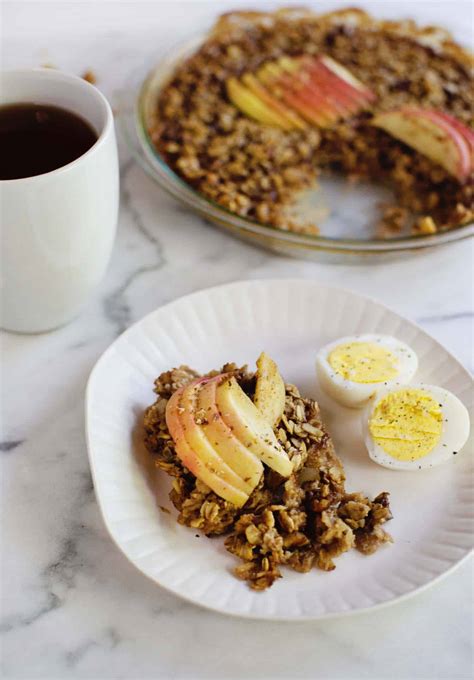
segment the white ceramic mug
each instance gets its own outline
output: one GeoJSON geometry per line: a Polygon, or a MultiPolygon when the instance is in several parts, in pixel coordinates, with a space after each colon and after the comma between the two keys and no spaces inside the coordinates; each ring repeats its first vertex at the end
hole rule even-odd
{"type": "Polygon", "coordinates": [[[72,162],[53,171],[27,178],[0,181],[1,279],[1,325],[4,329],[22,332],[41,332],[61,326],[76,316],[93,288],[102,278],[110,257],[116,230],[119,196],[119,177],[117,151],[112,110],[105,97],[93,86],[80,78],[49,69],[5,71],[0,77],[0,106],[17,103],[29,103],[53,105],[72,111],[88,121],[98,135],[97,141],[87,152],[72,162]]]}

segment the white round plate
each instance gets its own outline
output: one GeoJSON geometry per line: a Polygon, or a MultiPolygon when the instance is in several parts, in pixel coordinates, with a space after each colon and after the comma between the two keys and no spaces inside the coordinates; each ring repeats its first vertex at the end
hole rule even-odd
{"type": "Polygon", "coordinates": [[[469,407],[472,394],[472,378],[459,362],[424,331],[377,302],[354,293],[304,280],[268,280],[236,283],[192,294],[154,311],[121,335],[97,362],[89,381],[86,400],[88,449],[96,492],[106,526],[116,544],[137,568],[162,587],[194,603],[226,614],[265,619],[295,620],[314,619],[354,612],[386,604],[417,592],[456,566],[472,550],[473,486],[473,452],[465,450],[446,465],[420,472],[396,472],[378,466],[368,458],[359,429],[360,412],[333,405],[320,394],[315,379],[314,360],[319,347],[339,337],[366,332],[393,335],[412,346],[419,356],[420,366],[416,379],[448,388],[469,407]],[[394,518],[387,527],[394,539],[393,546],[384,546],[373,556],[364,556],[353,550],[337,559],[335,570],[328,573],[315,569],[305,575],[283,568],[283,577],[265,592],[254,592],[231,574],[237,560],[224,549],[222,537],[211,540],[176,522],[176,514],[168,500],[169,477],[157,470],[158,502],[154,497],[139,459],[146,459],[141,442],[141,420],[144,409],[154,401],[153,381],[161,372],[184,363],[202,372],[219,367],[227,361],[252,364],[264,348],[277,362],[286,381],[297,384],[303,394],[320,399],[324,418],[346,470],[347,489],[372,495],[389,490],[394,518]]]}

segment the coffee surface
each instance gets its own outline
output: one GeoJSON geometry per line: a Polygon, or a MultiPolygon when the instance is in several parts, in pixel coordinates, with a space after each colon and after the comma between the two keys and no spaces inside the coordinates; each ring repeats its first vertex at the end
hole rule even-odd
{"type": "Polygon", "coordinates": [[[91,148],[97,140],[97,135],[89,123],[75,113],[59,107],[29,103],[20,103],[0,107],[0,179],[5,180],[16,179],[35,176],[49,172],[68,164],[78,158],[91,148]]]}

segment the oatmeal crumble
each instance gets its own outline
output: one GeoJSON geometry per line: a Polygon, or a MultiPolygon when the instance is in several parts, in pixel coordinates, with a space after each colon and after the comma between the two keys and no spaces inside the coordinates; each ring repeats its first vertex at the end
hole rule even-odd
{"type": "Polygon", "coordinates": [[[97,82],[97,78],[95,73],[90,68],[83,73],[81,77],[85,80],[91,84],[95,85],[97,82]]]}
{"type": "Polygon", "coordinates": [[[425,157],[370,124],[374,113],[409,104],[442,110],[472,126],[470,55],[454,43],[450,35],[438,27],[419,28],[411,21],[378,21],[358,9],[342,10],[319,16],[308,10],[290,9],[272,13],[236,12],[223,15],[199,50],[179,67],[160,95],[155,123],[150,132],[157,149],[167,162],[181,177],[209,199],[237,214],[286,230],[317,233],[317,224],[301,224],[289,216],[288,207],[294,200],[297,192],[313,184],[319,172],[328,170],[387,184],[395,191],[397,205],[381,220],[385,235],[393,235],[403,221],[396,213],[397,208],[415,215],[414,231],[424,233],[452,228],[472,221],[474,213],[472,181],[461,184],[425,157]],[[371,107],[327,129],[284,130],[260,124],[244,116],[227,98],[225,84],[230,75],[238,77],[245,71],[254,72],[265,61],[302,54],[325,54],[345,66],[378,96],[371,107]]]}
{"type": "MultiPolygon", "coordinates": [[[[306,572],[315,567],[327,571],[335,569],[334,559],[353,548],[365,554],[372,554],[380,545],[393,541],[382,525],[391,518],[387,492],[381,492],[373,501],[363,494],[346,492],[344,471],[330,437],[321,421],[319,406],[314,400],[303,398],[295,386],[287,384],[284,413],[275,429],[275,434],[293,463],[293,473],[287,480],[266,467],[260,482],[241,509],[218,496],[187,470],[177,456],[166,424],[165,413],[167,401],[178,388],[193,381],[199,375],[184,365],[160,375],[155,382],[156,402],[147,409],[144,418],[145,442],[156,466],[174,478],[170,498],[177,511],[179,523],[199,530],[208,536],[225,535],[225,548],[243,562],[235,570],[235,576],[245,580],[253,590],[264,590],[282,575],[280,569],[283,565],[299,572],[306,572]]],[[[255,375],[233,364],[226,364],[219,373],[233,373],[240,386],[252,398],[255,387],[255,375]]]]}

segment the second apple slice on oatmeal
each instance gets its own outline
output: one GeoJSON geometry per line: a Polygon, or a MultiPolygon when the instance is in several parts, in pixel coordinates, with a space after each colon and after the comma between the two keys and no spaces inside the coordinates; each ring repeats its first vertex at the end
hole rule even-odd
{"type": "Polygon", "coordinates": [[[268,354],[262,352],[257,360],[257,378],[254,397],[254,402],[256,406],[271,426],[274,427],[278,424],[283,414],[285,407],[285,385],[276,363],[268,354]]]}
{"type": "Polygon", "coordinates": [[[209,487],[219,496],[237,507],[242,507],[248,499],[249,495],[248,486],[236,474],[217,454],[209,444],[202,432],[201,428],[196,424],[194,417],[194,409],[188,398],[183,399],[190,391],[194,392],[195,385],[200,383],[202,378],[177,390],[168,401],[166,407],[166,423],[174,443],[177,456],[191,473],[209,487]]]}
{"type": "Polygon", "coordinates": [[[219,412],[216,401],[216,393],[219,383],[229,377],[225,375],[220,375],[203,382],[198,394],[197,409],[198,417],[202,419],[201,427],[205,435],[221,458],[253,489],[257,486],[263,473],[263,465],[259,458],[253,453],[235,436],[233,431],[225,422],[219,412]]]}
{"type": "Polygon", "coordinates": [[[276,437],[271,426],[252,401],[242,389],[233,376],[223,381],[216,390],[216,396],[217,406],[224,421],[233,431],[235,435],[244,445],[248,449],[261,459],[266,465],[284,477],[289,477],[293,469],[292,464],[286,452],[281,446],[276,437]]]}

